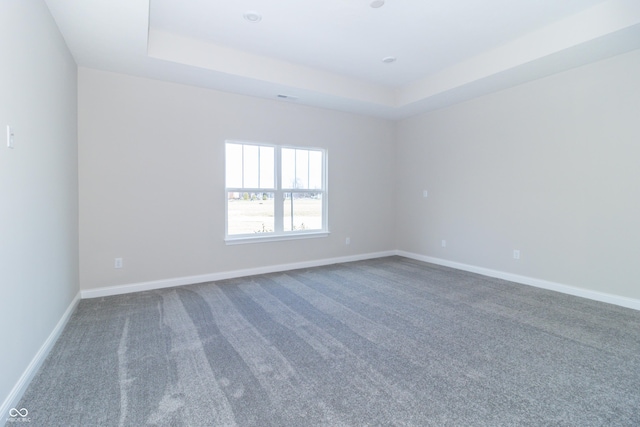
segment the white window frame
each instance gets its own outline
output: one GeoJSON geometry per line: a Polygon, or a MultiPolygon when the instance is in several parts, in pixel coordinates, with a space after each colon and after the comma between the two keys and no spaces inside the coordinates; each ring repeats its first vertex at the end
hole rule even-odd
{"type": "Polygon", "coordinates": [[[225,243],[229,245],[234,244],[265,242],[325,237],[329,236],[328,221],[328,154],[326,149],[317,147],[311,147],[283,145],[235,140],[225,140],[224,168],[225,186],[224,190],[225,208],[225,243]],[[226,150],[227,144],[235,144],[274,148],[274,189],[239,187],[227,187],[227,154],[226,150]],[[274,232],[266,233],[238,234],[228,235],[229,216],[229,192],[270,193],[274,193],[274,201],[282,200],[282,203],[274,203],[274,232]],[[281,162],[283,149],[292,149],[318,151],[322,152],[322,189],[284,189],[282,185],[282,168],[281,162]],[[313,192],[322,193],[322,230],[298,230],[284,231],[284,193],[306,193],[313,192]]]}

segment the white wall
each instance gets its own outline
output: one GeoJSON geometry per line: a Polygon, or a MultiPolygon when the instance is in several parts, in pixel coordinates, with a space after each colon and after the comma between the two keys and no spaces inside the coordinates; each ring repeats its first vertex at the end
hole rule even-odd
{"type": "Polygon", "coordinates": [[[504,272],[640,300],[640,50],[629,53],[486,96],[442,110],[404,120],[398,124],[397,162],[398,178],[398,249],[411,253],[504,272]],[[518,262],[511,257],[514,249],[522,251],[518,262]],[[427,199],[422,198],[422,189],[430,191],[427,199]],[[441,248],[441,239],[447,239],[447,248],[441,248]]]}
{"type": "Polygon", "coordinates": [[[80,273],[82,290],[231,271],[392,250],[394,246],[393,228],[395,209],[392,202],[394,185],[394,122],[302,106],[288,102],[260,99],[89,69],[79,68],[79,81],[80,273]],[[324,147],[328,150],[329,172],[329,237],[303,240],[227,246],[224,242],[224,139],[324,147]],[[124,269],[114,270],[114,257],[124,258],[124,269]],[[351,237],[351,245],[345,246],[346,236],[351,237]]]}
{"type": "Polygon", "coordinates": [[[78,275],[77,122],[76,66],[43,1],[0,1],[0,344],[0,402],[4,401],[0,415],[0,420],[6,419],[5,406],[12,403],[9,398],[15,392],[14,388],[79,292],[78,275]],[[15,129],[15,149],[6,147],[6,127],[9,123],[15,129]]]}

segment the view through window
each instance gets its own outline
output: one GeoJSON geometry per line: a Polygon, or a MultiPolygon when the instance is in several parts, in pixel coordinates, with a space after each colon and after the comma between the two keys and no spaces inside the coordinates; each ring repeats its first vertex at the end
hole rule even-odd
{"type": "Polygon", "coordinates": [[[273,236],[312,233],[326,231],[326,155],[325,150],[234,142],[226,142],[226,174],[227,238],[273,236]]]}

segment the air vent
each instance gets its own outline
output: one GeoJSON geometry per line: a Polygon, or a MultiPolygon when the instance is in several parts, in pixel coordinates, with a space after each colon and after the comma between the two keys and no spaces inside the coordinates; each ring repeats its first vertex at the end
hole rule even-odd
{"type": "Polygon", "coordinates": [[[277,97],[281,99],[284,99],[293,101],[298,100],[298,97],[296,96],[282,94],[278,94],[277,97]]]}

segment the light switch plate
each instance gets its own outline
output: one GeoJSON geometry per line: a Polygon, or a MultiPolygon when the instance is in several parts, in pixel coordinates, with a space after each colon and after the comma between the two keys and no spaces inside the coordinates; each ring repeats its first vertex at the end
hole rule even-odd
{"type": "Polygon", "coordinates": [[[13,149],[14,147],[14,137],[13,128],[9,125],[7,125],[7,147],[13,149]]]}

